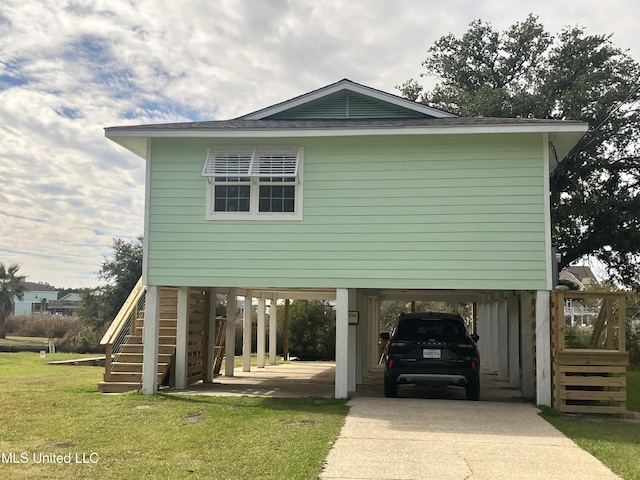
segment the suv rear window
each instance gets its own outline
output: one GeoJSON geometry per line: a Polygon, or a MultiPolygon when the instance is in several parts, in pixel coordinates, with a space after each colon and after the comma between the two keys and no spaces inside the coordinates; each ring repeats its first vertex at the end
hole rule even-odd
{"type": "Polygon", "coordinates": [[[457,322],[453,320],[440,320],[413,318],[400,319],[398,324],[396,337],[398,340],[417,341],[424,341],[430,339],[453,338],[461,338],[466,336],[466,331],[462,322],[457,322]]]}

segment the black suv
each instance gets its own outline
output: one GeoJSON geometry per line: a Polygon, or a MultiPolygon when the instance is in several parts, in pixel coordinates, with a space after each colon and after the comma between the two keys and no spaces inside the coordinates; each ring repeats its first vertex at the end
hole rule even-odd
{"type": "Polygon", "coordinates": [[[477,346],[478,336],[468,334],[463,320],[458,314],[428,313],[408,313],[400,315],[392,334],[385,332],[380,334],[380,338],[387,342],[382,356],[385,364],[384,381],[384,397],[396,397],[398,385],[460,386],[466,388],[466,399],[479,401],[480,383],[479,371],[480,363],[477,346]]]}

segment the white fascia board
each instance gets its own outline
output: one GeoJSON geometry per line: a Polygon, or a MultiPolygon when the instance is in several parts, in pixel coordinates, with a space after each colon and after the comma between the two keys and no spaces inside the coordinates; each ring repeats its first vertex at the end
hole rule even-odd
{"type": "Polygon", "coordinates": [[[457,117],[457,115],[437,109],[390,94],[377,90],[372,89],[344,80],[337,83],[321,89],[264,109],[242,117],[241,118],[249,120],[259,120],[319,99],[343,90],[348,90],[373,98],[411,110],[416,111],[437,118],[457,117]]]}
{"type": "Polygon", "coordinates": [[[521,133],[580,134],[575,137],[580,138],[587,130],[587,124],[574,124],[565,125],[559,124],[509,124],[448,126],[357,128],[344,129],[340,128],[300,129],[226,129],[215,130],[207,129],[198,130],[192,129],[181,130],[173,129],[126,130],[112,130],[108,136],[112,140],[124,146],[131,143],[124,139],[165,138],[277,138],[370,136],[413,135],[472,134],[521,133]]]}

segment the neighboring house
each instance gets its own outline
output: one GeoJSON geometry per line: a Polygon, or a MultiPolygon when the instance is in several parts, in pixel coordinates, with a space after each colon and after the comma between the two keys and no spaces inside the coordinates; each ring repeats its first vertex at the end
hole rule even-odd
{"type": "MultiPolygon", "coordinates": [[[[565,321],[567,325],[586,327],[592,325],[600,310],[599,305],[593,305],[585,304],[584,300],[579,298],[566,298],[564,302],[564,307],[565,321]]],[[[589,266],[567,266],[561,273],[561,279],[564,278],[564,283],[572,289],[583,290],[596,287],[600,284],[589,266]]]]}
{"type": "Polygon", "coordinates": [[[596,287],[600,285],[597,278],[589,266],[569,266],[564,269],[572,274],[586,289],[596,287]]]}
{"type": "MultiPolygon", "coordinates": [[[[476,303],[483,365],[541,404],[550,405],[549,292],[553,289],[549,197],[549,173],[588,129],[581,122],[526,119],[464,118],[345,80],[232,120],[115,127],[105,129],[107,137],[143,158],[147,164],[143,281],[148,288],[142,392],[155,393],[156,381],[160,286],[178,286],[179,327],[189,313],[185,299],[190,287],[241,296],[264,298],[320,298],[336,301],[336,397],[346,397],[377,362],[379,303],[385,299],[453,299],[476,303]],[[533,346],[530,334],[534,325],[538,334],[533,346]]],[[[176,355],[176,386],[186,386],[187,340],[181,338],[176,355]]],[[[264,339],[264,324],[257,332],[264,339]]]]}
{"type": "Polygon", "coordinates": [[[58,300],[54,301],[48,303],[47,308],[50,314],[59,315],[66,315],[64,316],[72,315],[80,308],[81,300],[81,293],[69,293],[63,297],[58,300]]]}
{"type": "Polygon", "coordinates": [[[13,315],[20,315],[47,314],[47,303],[57,299],[58,291],[44,285],[32,282],[22,281],[21,283],[24,288],[24,294],[21,300],[14,296],[14,308],[13,315]]]}

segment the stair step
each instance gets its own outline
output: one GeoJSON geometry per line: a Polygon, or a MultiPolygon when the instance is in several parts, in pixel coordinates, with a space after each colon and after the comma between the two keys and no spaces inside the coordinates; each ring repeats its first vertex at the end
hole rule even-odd
{"type": "MultiPolygon", "coordinates": [[[[143,359],[143,353],[122,353],[118,355],[118,359],[116,363],[122,362],[125,363],[142,363],[143,359]]],[[[158,353],[158,363],[169,363],[172,357],[172,353],[158,353]]]]}
{"type": "MultiPolygon", "coordinates": [[[[142,380],[141,375],[142,376],[141,372],[112,372],[108,383],[136,383],[140,384],[141,380],[142,380]]],[[[161,382],[166,372],[158,372],[158,382],[161,382]]]]}
{"type": "MultiPolygon", "coordinates": [[[[142,363],[113,362],[112,365],[112,372],[135,372],[142,373],[142,363]]],[[[169,367],[169,363],[159,363],[158,368],[159,372],[166,372],[169,367]]]]}
{"type": "MultiPolygon", "coordinates": [[[[175,336],[159,336],[159,345],[171,345],[175,346],[176,342],[175,336]]],[[[141,344],[143,343],[141,335],[132,335],[125,338],[125,344],[141,344]]]]}
{"type": "Polygon", "coordinates": [[[159,330],[159,336],[167,336],[175,338],[176,336],[177,328],[175,327],[160,327],[159,330]]]}
{"type": "MultiPolygon", "coordinates": [[[[143,353],[144,346],[141,344],[123,344],[121,353],[143,353]]],[[[173,354],[175,350],[175,345],[158,345],[158,352],[161,354],[173,354]]]]}
{"type": "Polygon", "coordinates": [[[135,391],[139,389],[141,385],[140,381],[136,382],[125,382],[121,383],[103,382],[98,382],[98,391],[102,393],[121,393],[129,391],[135,391]]]}

